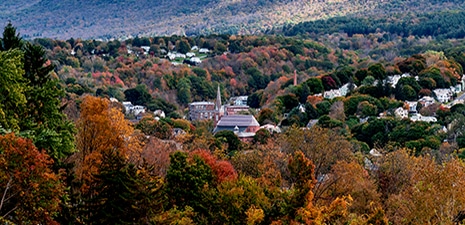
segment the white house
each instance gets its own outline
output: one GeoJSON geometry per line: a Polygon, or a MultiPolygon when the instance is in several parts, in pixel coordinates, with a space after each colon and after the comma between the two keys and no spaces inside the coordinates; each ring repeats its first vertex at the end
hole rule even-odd
{"type": "Polygon", "coordinates": [[[189,53],[186,53],[186,57],[190,58],[195,56],[195,53],[191,52],[187,52],[189,53]]]}
{"type": "Polygon", "coordinates": [[[141,113],[145,113],[145,107],[143,106],[137,105],[133,105],[131,102],[127,101],[122,103],[125,108],[125,114],[132,114],[137,116],[138,115],[141,113]]]}
{"type": "Polygon", "coordinates": [[[418,102],[414,101],[405,101],[405,103],[408,107],[408,112],[411,113],[417,113],[417,108],[418,102]]]}
{"type": "Polygon", "coordinates": [[[339,89],[335,89],[327,91],[326,90],[323,94],[323,97],[329,99],[335,98],[336,97],[340,97],[342,96],[339,89]]]}
{"type": "Polygon", "coordinates": [[[131,112],[132,113],[137,116],[138,115],[142,113],[145,113],[145,107],[140,105],[136,105],[134,106],[133,107],[133,108],[131,112]]]}
{"type": "Polygon", "coordinates": [[[134,107],[132,103],[128,101],[124,102],[122,102],[122,103],[125,108],[126,115],[127,114],[129,114],[133,107],[134,107]]]}
{"type": "Polygon", "coordinates": [[[355,84],[347,83],[342,86],[342,87],[338,89],[334,89],[329,91],[325,91],[323,94],[323,97],[326,98],[331,99],[337,97],[345,96],[350,92],[350,88],[352,85],[352,89],[358,88],[357,87],[355,84]]]}
{"type": "Polygon", "coordinates": [[[247,105],[248,96],[239,96],[235,97],[231,97],[230,99],[230,103],[231,101],[234,105],[239,106],[243,106],[247,105]]]}
{"type": "Polygon", "coordinates": [[[205,48],[200,48],[199,50],[199,54],[200,53],[206,54],[210,52],[209,49],[205,48]]]}
{"type": "Polygon", "coordinates": [[[411,121],[416,121],[433,122],[437,122],[437,119],[435,117],[431,116],[423,116],[420,114],[414,114],[416,115],[412,115],[410,118],[411,121]]]}
{"type": "Polygon", "coordinates": [[[150,48],[150,46],[142,46],[140,47],[144,50],[144,54],[147,54],[149,52],[150,48]]]}
{"type": "Polygon", "coordinates": [[[445,88],[443,89],[434,89],[433,91],[435,94],[439,102],[444,103],[450,101],[454,93],[453,92],[451,89],[447,89],[445,88]]]}
{"type": "Polygon", "coordinates": [[[404,73],[406,74],[398,75],[388,76],[387,78],[387,82],[391,84],[391,87],[395,88],[399,80],[404,77],[410,77],[410,74],[408,73],[404,73]]]}
{"type": "Polygon", "coordinates": [[[434,98],[433,98],[429,96],[425,96],[418,100],[418,102],[419,102],[425,107],[427,107],[435,103],[435,102],[434,98]]]}
{"type": "Polygon", "coordinates": [[[398,118],[400,118],[405,119],[403,118],[408,118],[408,110],[406,110],[402,107],[397,108],[394,112],[395,116],[398,118]]]}
{"type": "Polygon", "coordinates": [[[202,62],[200,58],[198,57],[192,57],[190,60],[192,63],[199,64],[202,62]]]}

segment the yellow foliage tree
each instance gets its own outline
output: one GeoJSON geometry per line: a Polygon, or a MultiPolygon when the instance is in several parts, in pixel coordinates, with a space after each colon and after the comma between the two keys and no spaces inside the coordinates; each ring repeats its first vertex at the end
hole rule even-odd
{"type": "Polygon", "coordinates": [[[124,119],[123,113],[115,108],[110,107],[110,102],[106,99],[89,96],[85,96],[81,105],[80,117],[77,123],[78,132],[76,140],[76,146],[78,151],[72,158],[75,164],[75,175],[77,180],[81,185],[81,191],[85,192],[89,191],[90,186],[92,182],[94,174],[98,174],[100,165],[102,161],[102,152],[115,150],[124,155],[129,162],[136,162],[140,160],[140,156],[142,145],[140,139],[136,134],[128,121],[124,119]]]}

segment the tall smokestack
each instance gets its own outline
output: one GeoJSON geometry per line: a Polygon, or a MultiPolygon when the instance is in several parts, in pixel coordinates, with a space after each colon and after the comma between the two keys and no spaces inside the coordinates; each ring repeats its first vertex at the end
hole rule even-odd
{"type": "Polygon", "coordinates": [[[294,71],[294,86],[298,85],[297,84],[297,74],[295,69],[294,71]]]}

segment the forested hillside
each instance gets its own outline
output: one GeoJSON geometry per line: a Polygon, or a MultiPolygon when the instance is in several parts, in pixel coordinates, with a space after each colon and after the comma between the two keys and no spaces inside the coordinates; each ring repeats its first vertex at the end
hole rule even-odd
{"type": "Polygon", "coordinates": [[[0,6],[0,21],[13,20],[25,37],[33,38],[38,37],[46,37],[64,39],[73,38],[123,38],[139,35],[162,35],[183,34],[192,35],[218,33],[241,34],[256,34],[280,28],[284,25],[294,24],[305,21],[311,21],[319,19],[326,19],[339,16],[347,16],[361,18],[389,18],[393,15],[411,14],[414,20],[416,13],[433,12],[447,10],[459,10],[464,8],[463,1],[428,1],[424,0],[406,1],[345,0],[341,1],[263,0],[244,1],[218,0],[172,1],[165,0],[155,1],[126,1],[122,0],[108,1],[37,0],[27,1],[20,1],[4,0],[0,6]]]}
{"type": "Polygon", "coordinates": [[[461,11],[441,11],[462,7],[460,1],[279,1],[158,1],[93,1],[19,1],[0,4],[0,15],[13,15],[11,8],[20,13],[19,23],[29,28],[15,30],[16,21],[7,24],[0,38],[0,224],[261,224],[465,224],[465,45],[461,11]],[[228,117],[226,108],[239,106],[243,110],[234,115],[252,120],[253,132],[238,132],[238,125],[219,131],[217,118],[191,119],[191,103],[223,102],[214,112],[219,116],[228,117]],[[274,20],[284,24],[305,20],[301,17],[284,21],[296,8],[323,20],[268,30],[268,34],[245,35],[220,33],[194,36],[176,35],[151,35],[106,41],[78,37],[109,37],[133,34],[152,34],[154,26],[170,34],[170,26],[176,27],[176,33],[222,31],[236,33],[261,31],[275,26],[274,20]],[[22,39],[18,32],[26,35],[35,25],[46,36],[51,35],[60,39],[46,38],[22,39]],[[195,27],[180,25],[189,19],[196,20],[208,22],[195,27]],[[43,26],[26,23],[26,14],[42,22],[43,26]],[[230,97],[247,97],[246,105],[237,105],[230,97]],[[63,7],[73,8],[65,12],[76,17],[68,21],[63,7]],[[226,20],[218,20],[213,11],[220,13],[226,20]],[[240,20],[245,25],[229,27],[240,20]],[[79,15],[77,8],[89,14],[79,15]],[[268,21],[265,12],[273,13],[268,21]]]}

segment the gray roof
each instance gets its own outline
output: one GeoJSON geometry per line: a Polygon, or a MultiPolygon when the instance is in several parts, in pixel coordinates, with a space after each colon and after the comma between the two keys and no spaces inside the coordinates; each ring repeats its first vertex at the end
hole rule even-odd
{"type": "Polygon", "coordinates": [[[231,115],[229,116],[223,116],[220,120],[217,125],[217,127],[225,127],[234,126],[244,127],[253,126],[260,126],[260,125],[254,117],[253,115],[231,115]]]}

